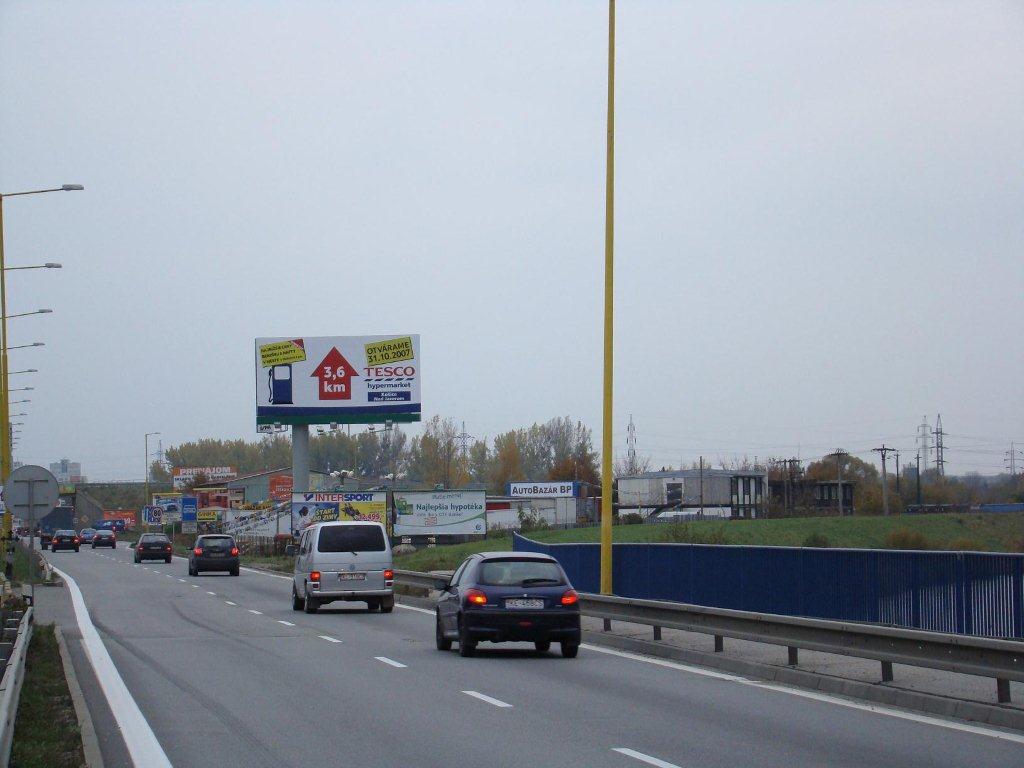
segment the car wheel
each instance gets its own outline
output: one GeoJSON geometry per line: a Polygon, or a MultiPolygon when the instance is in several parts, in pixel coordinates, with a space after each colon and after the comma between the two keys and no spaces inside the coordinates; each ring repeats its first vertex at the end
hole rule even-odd
{"type": "Polygon", "coordinates": [[[292,594],[292,611],[299,611],[303,610],[304,606],[304,602],[297,594],[294,584],[293,583],[292,594]]]}
{"type": "Polygon", "coordinates": [[[564,658],[576,658],[579,650],[579,643],[574,641],[561,641],[561,653],[564,658]]]}
{"type": "Polygon", "coordinates": [[[190,564],[188,567],[188,574],[190,577],[194,577],[198,575],[198,573],[196,569],[190,564]]]}
{"type": "Polygon", "coordinates": [[[133,557],[135,565],[140,563],[140,560],[138,556],[133,557]]]}
{"type": "Polygon", "coordinates": [[[97,548],[95,544],[92,544],[91,547],[92,549],[96,549],[97,548]]]}
{"type": "Polygon", "coordinates": [[[442,651],[450,651],[452,646],[452,641],[444,636],[442,628],[442,625],[439,613],[436,614],[436,624],[435,637],[437,650],[442,651]]]}
{"type": "Polygon", "coordinates": [[[550,650],[551,642],[547,640],[542,641],[535,641],[535,650],[541,653],[545,653],[550,650]]]}
{"type": "Polygon", "coordinates": [[[304,603],[304,612],[308,614],[315,614],[319,607],[318,599],[307,593],[304,603]]]}
{"type": "Polygon", "coordinates": [[[81,550],[80,549],[79,547],[75,547],[74,551],[77,553],[81,550]]]}
{"type": "Polygon", "coordinates": [[[382,613],[389,613],[393,612],[394,608],[394,596],[382,598],[380,608],[382,613]]]}
{"type": "Polygon", "coordinates": [[[171,564],[172,562],[172,558],[173,557],[169,556],[165,558],[165,563],[167,564],[171,564]]]}
{"type": "Polygon", "coordinates": [[[239,576],[240,572],[240,570],[238,567],[234,568],[230,571],[230,575],[235,577],[239,576]]]}
{"type": "Polygon", "coordinates": [[[468,633],[460,615],[458,626],[459,642],[459,654],[463,657],[470,657],[474,656],[476,649],[477,642],[469,638],[468,633]]]}
{"type": "Polygon", "coordinates": [[[368,610],[370,611],[381,610],[381,603],[380,599],[375,599],[371,598],[366,601],[367,602],[368,610]]]}

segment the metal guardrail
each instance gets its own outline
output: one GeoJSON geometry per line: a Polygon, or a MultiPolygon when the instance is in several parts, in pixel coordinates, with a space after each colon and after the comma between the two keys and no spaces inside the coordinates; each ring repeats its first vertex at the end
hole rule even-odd
{"type": "Polygon", "coordinates": [[[18,628],[18,633],[0,683],[0,768],[7,768],[10,759],[16,718],[25,669],[25,663],[33,625],[33,608],[29,607],[23,616],[18,628]]]}
{"type": "MultiPolygon", "coordinates": [[[[1024,682],[1024,642],[932,632],[879,625],[767,614],[660,601],[580,593],[580,608],[583,615],[603,619],[608,630],[612,620],[653,626],[655,640],[660,640],[662,627],[713,635],[715,652],[723,651],[725,637],[778,645],[788,647],[788,665],[797,666],[799,648],[881,661],[883,682],[892,681],[892,663],[996,678],[998,702],[1010,702],[1010,680],[1024,682]]],[[[396,570],[396,583],[430,590],[445,575],[396,570]]]]}

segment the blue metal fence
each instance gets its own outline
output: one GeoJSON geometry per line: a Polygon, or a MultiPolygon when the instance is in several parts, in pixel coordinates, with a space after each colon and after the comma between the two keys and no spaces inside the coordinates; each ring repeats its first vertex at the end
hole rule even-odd
{"type": "MultiPolygon", "coordinates": [[[[613,579],[616,596],[667,600],[707,606],[787,615],[866,622],[959,634],[1024,639],[1024,555],[971,552],[940,552],[679,544],[614,544],[613,579]]],[[[513,548],[517,551],[544,552],[559,559],[577,590],[589,592],[600,591],[600,548],[598,544],[543,544],[515,534],[513,548]]]]}

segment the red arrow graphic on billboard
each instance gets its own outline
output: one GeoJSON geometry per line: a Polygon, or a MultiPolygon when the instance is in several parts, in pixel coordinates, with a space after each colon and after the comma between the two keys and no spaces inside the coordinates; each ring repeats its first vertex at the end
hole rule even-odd
{"type": "Polygon", "coordinates": [[[319,400],[350,400],[352,395],[351,378],[359,373],[336,348],[332,347],[330,351],[314,370],[311,376],[319,378],[319,400]]]}

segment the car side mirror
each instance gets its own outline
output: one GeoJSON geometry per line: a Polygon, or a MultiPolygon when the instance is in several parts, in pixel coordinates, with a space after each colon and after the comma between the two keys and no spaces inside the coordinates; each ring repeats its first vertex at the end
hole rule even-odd
{"type": "Polygon", "coordinates": [[[448,579],[434,579],[434,588],[440,591],[444,592],[449,590],[450,584],[448,579]]]}
{"type": "Polygon", "coordinates": [[[294,544],[290,544],[285,547],[285,554],[291,556],[295,556],[297,553],[297,548],[294,544]]]}

